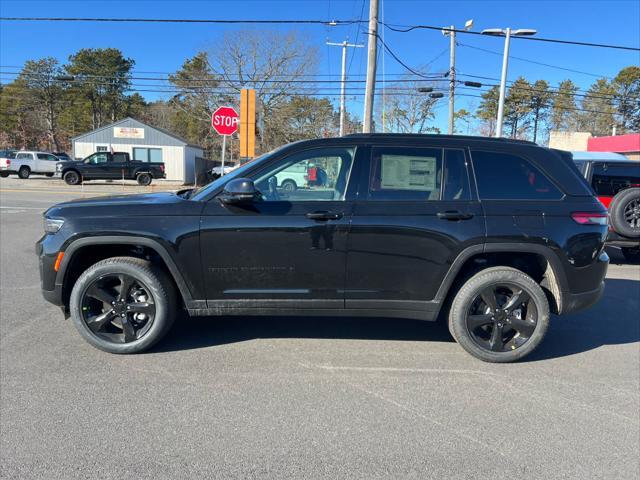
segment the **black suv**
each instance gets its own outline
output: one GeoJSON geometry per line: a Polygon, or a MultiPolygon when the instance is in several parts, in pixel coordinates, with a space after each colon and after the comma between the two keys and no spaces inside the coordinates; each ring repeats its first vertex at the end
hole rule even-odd
{"type": "Polygon", "coordinates": [[[452,335],[468,353],[488,362],[509,362],[523,357],[538,347],[547,330],[550,313],[565,314],[589,307],[601,297],[609,259],[603,249],[607,231],[605,210],[571,160],[571,154],[543,148],[529,142],[457,136],[370,134],[298,142],[277,149],[198,190],[80,200],[57,205],[45,212],[45,235],[37,244],[44,297],[70,314],[79,333],[94,346],[116,354],[145,351],[167,333],[179,307],[196,316],[239,315],[281,315],[368,316],[430,320],[446,317],[452,335]],[[292,191],[278,185],[286,170],[309,168],[305,183],[292,191]]]}

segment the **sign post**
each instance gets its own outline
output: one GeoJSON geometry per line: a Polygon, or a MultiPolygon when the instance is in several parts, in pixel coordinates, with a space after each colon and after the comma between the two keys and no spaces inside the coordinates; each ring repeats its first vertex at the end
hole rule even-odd
{"type": "Polygon", "coordinates": [[[233,107],[223,107],[218,108],[212,115],[212,126],[217,133],[223,136],[222,141],[221,164],[221,176],[224,176],[225,157],[226,149],[226,138],[234,133],[238,130],[239,118],[238,114],[233,107]]]}

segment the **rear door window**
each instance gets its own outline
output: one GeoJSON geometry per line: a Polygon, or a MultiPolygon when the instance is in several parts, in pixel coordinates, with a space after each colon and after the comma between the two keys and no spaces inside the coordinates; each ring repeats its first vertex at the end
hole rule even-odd
{"type": "Polygon", "coordinates": [[[562,198],[563,194],[540,170],[527,160],[517,155],[488,151],[472,150],[472,159],[480,198],[486,200],[553,200],[562,198]]]}
{"type": "Polygon", "coordinates": [[[442,161],[442,149],[412,147],[373,147],[369,183],[369,200],[400,201],[416,201],[439,200],[441,195],[442,161]]]}
{"type": "Polygon", "coordinates": [[[16,159],[21,160],[32,160],[32,158],[33,158],[31,153],[19,153],[16,155],[16,159]]]}
{"type": "Polygon", "coordinates": [[[597,195],[602,196],[614,196],[620,191],[628,188],[640,186],[640,165],[619,165],[611,163],[595,163],[593,167],[592,182],[592,186],[597,195]]]}

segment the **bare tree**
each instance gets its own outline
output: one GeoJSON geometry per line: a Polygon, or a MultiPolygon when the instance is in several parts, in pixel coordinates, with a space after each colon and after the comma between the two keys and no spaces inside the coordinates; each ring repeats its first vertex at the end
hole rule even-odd
{"type": "Polygon", "coordinates": [[[241,89],[250,88],[256,90],[256,96],[262,119],[260,133],[263,151],[276,146],[283,140],[270,132],[277,129],[272,123],[274,109],[289,102],[293,92],[313,94],[314,84],[299,82],[317,71],[318,59],[317,49],[304,39],[295,31],[284,33],[260,30],[244,30],[225,33],[220,41],[216,42],[216,48],[209,53],[208,58],[212,72],[216,75],[222,87],[231,93],[239,93],[241,89]]]}
{"type": "MultiPolygon", "coordinates": [[[[428,93],[419,93],[418,88],[424,85],[420,82],[401,82],[391,85],[377,106],[377,116],[384,131],[398,133],[424,133],[438,130],[428,124],[435,117],[434,108],[439,100],[430,97],[428,93]]],[[[402,80],[411,78],[407,76],[402,80]]]]}

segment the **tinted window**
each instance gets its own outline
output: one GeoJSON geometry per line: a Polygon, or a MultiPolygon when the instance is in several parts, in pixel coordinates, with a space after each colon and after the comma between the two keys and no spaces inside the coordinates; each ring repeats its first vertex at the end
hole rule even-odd
{"type": "Polygon", "coordinates": [[[442,200],[469,200],[471,199],[469,182],[465,155],[463,150],[455,150],[445,150],[444,188],[442,200]]]}
{"type": "Polygon", "coordinates": [[[16,155],[16,159],[32,160],[32,154],[28,153],[19,153],[16,155]]]}
{"type": "Polygon", "coordinates": [[[585,175],[587,167],[587,162],[581,161],[574,161],[574,163],[579,172],[583,175],[585,175]]]}
{"type": "Polygon", "coordinates": [[[101,164],[106,163],[109,161],[109,157],[107,153],[100,152],[92,155],[85,160],[85,163],[96,164],[101,164]]]}
{"type": "Polygon", "coordinates": [[[251,176],[264,201],[319,201],[344,200],[355,148],[336,147],[309,150],[295,154],[285,158],[251,176]]]}
{"type": "Polygon", "coordinates": [[[119,152],[121,153],[114,153],[113,156],[113,162],[116,162],[123,163],[127,162],[127,157],[126,153],[125,153],[119,152]]]}
{"type": "Polygon", "coordinates": [[[374,200],[423,201],[440,199],[440,193],[442,170],[442,150],[425,148],[409,147],[373,147],[369,183],[369,199],[374,200]]]}
{"type": "Polygon", "coordinates": [[[531,200],[558,199],[563,195],[540,170],[523,158],[516,155],[476,150],[472,152],[472,157],[480,199],[531,200]]]}
{"type": "Polygon", "coordinates": [[[606,196],[614,196],[621,190],[635,186],[640,186],[640,165],[621,165],[601,163],[596,163],[593,167],[592,184],[593,188],[597,195],[606,196]]]}

